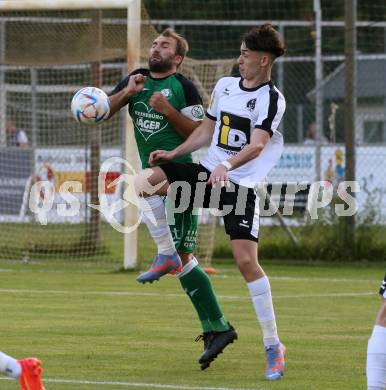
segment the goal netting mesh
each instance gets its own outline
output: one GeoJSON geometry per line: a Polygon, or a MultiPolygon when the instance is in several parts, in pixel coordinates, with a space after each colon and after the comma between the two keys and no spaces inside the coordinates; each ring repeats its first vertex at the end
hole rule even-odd
{"type": "MultiPolygon", "coordinates": [[[[106,216],[122,194],[123,188],[116,180],[123,171],[118,163],[102,174],[105,184],[99,189],[97,177],[102,163],[112,157],[125,157],[126,114],[122,112],[100,127],[79,126],[72,118],[69,110],[72,94],[81,87],[93,85],[108,91],[128,73],[128,15],[125,9],[84,10],[70,11],[58,9],[54,11],[0,11],[0,259],[35,259],[76,260],[83,257],[93,260],[123,262],[124,235],[111,227],[106,216]],[[98,189],[103,196],[99,211],[87,205],[98,204],[98,189]]],[[[285,0],[258,1],[246,0],[176,1],[142,0],[142,6],[139,66],[146,66],[149,48],[154,37],[165,28],[171,27],[189,39],[190,50],[180,71],[195,83],[206,105],[216,80],[237,70],[235,66],[239,54],[240,36],[253,26],[269,21],[284,35],[288,50],[286,55],[275,63],[272,77],[279,89],[285,94],[287,105],[285,116],[279,129],[285,135],[286,147],[282,159],[270,176],[271,182],[285,183],[295,181],[309,183],[325,179],[337,184],[344,178],[345,167],[344,90],[345,61],[344,45],[345,35],[344,2],[285,0]]],[[[356,110],[357,178],[364,190],[358,194],[359,210],[366,210],[366,199],[374,196],[376,207],[385,213],[383,172],[379,171],[384,154],[386,138],[384,73],[385,65],[386,9],[384,0],[360,1],[357,8],[358,14],[357,30],[358,104],[356,110]]],[[[202,217],[199,235],[201,260],[211,258],[216,219],[206,212],[202,217]]],[[[150,260],[144,254],[151,243],[143,226],[139,230],[139,260],[150,260]]],[[[294,205],[303,217],[307,197],[294,205]]],[[[123,215],[122,211],[116,213],[116,220],[123,224],[123,215]]],[[[275,235],[269,234],[263,239],[266,244],[275,235]]],[[[296,226],[303,221],[291,219],[296,226]]]]}
{"type": "MultiPolygon", "coordinates": [[[[125,157],[123,142],[126,125],[126,115],[119,114],[98,128],[83,126],[74,122],[69,109],[71,99],[75,91],[85,86],[99,86],[108,93],[127,73],[127,10],[92,10],[72,11],[57,10],[53,11],[26,11],[0,12],[0,225],[2,233],[0,237],[0,257],[6,259],[60,259],[69,260],[84,257],[92,259],[123,262],[123,235],[111,227],[105,217],[108,208],[122,196],[122,185],[113,183],[122,171],[122,166],[116,165],[108,172],[104,172],[105,184],[100,190],[105,201],[100,203],[101,213],[89,207],[89,203],[98,204],[98,176],[101,163],[111,157],[125,157]]],[[[187,58],[181,71],[196,84],[206,104],[216,79],[231,70],[232,61],[213,60],[203,61],[187,58]]],[[[204,262],[210,262],[213,246],[216,218],[207,213],[201,219],[198,254],[204,262]]],[[[143,5],[140,50],[140,66],[146,66],[148,53],[152,41],[163,27],[152,24],[143,5]]],[[[123,211],[115,214],[115,220],[123,224],[123,211]]],[[[138,240],[141,248],[144,229],[142,225],[138,240]]]]}

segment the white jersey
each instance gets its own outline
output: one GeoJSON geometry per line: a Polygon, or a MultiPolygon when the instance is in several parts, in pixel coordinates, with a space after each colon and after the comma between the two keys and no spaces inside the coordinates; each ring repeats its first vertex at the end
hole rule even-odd
{"type": "Polygon", "coordinates": [[[213,91],[210,104],[207,113],[208,118],[216,121],[215,128],[211,144],[206,155],[200,162],[205,167],[211,171],[221,162],[230,158],[239,153],[245,146],[249,144],[252,131],[257,128],[267,131],[272,137],[258,157],[233,170],[229,171],[228,176],[232,182],[251,188],[255,187],[257,183],[264,181],[269,171],[276,165],[282,153],[283,145],[283,137],[277,129],[286,108],[285,100],[281,92],[270,81],[255,88],[244,88],[240,77],[224,77],[218,81],[213,91]]]}

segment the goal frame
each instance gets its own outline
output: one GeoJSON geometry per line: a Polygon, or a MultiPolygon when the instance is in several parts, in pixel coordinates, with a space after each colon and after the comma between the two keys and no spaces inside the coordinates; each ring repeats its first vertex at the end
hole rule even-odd
{"type": "MultiPolygon", "coordinates": [[[[43,1],[39,0],[0,0],[0,11],[20,11],[59,10],[78,10],[87,9],[91,10],[116,9],[127,9],[127,55],[128,73],[140,65],[140,40],[141,18],[141,0],[47,0],[43,1]]],[[[124,156],[125,160],[138,172],[139,168],[139,160],[134,135],[133,122],[125,109],[126,121],[125,144],[124,156]]],[[[138,264],[138,233],[136,229],[135,231],[124,235],[124,245],[123,268],[127,270],[136,268],[138,264]]],[[[133,226],[137,219],[137,210],[135,206],[130,203],[124,210],[124,222],[125,226],[133,226]]],[[[129,174],[132,172],[123,172],[129,174]]]]}
{"type": "Polygon", "coordinates": [[[116,8],[125,9],[130,7],[130,4],[135,2],[138,0],[47,0],[43,1],[39,0],[2,0],[0,3],[0,11],[20,11],[24,10],[28,11],[37,10],[66,10],[89,9],[112,9],[116,8]]]}

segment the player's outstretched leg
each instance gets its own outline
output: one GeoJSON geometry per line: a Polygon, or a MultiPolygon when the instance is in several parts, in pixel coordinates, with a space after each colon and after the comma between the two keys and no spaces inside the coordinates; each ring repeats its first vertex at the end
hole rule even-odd
{"type": "Polygon", "coordinates": [[[146,272],[142,273],[137,277],[137,281],[141,283],[152,282],[159,279],[159,278],[168,273],[173,274],[180,272],[182,268],[182,263],[176,251],[175,253],[170,255],[158,254],[151,266],[146,272]]]}
{"type": "Polygon", "coordinates": [[[143,220],[146,224],[150,234],[154,240],[157,246],[158,254],[151,266],[148,270],[137,277],[137,281],[141,283],[152,282],[166,274],[180,272],[182,268],[181,260],[177,254],[171,233],[167,221],[164,202],[160,196],[156,195],[144,199],[140,198],[140,208],[143,214],[143,220]]]}
{"type": "Polygon", "coordinates": [[[202,370],[208,368],[211,362],[216,359],[217,356],[222,353],[225,347],[237,340],[237,333],[233,326],[229,324],[229,330],[218,332],[213,331],[206,336],[206,341],[204,337],[204,344],[207,343],[207,346],[204,352],[201,356],[199,360],[200,365],[202,370]]]}

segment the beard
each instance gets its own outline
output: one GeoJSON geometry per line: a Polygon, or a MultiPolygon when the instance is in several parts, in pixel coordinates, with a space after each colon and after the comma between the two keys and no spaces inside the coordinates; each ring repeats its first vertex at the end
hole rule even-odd
{"type": "Polygon", "coordinates": [[[172,63],[172,58],[160,58],[156,60],[158,61],[152,61],[152,57],[150,57],[148,61],[148,64],[150,71],[162,73],[168,71],[172,68],[173,64],[172,63]]]}

